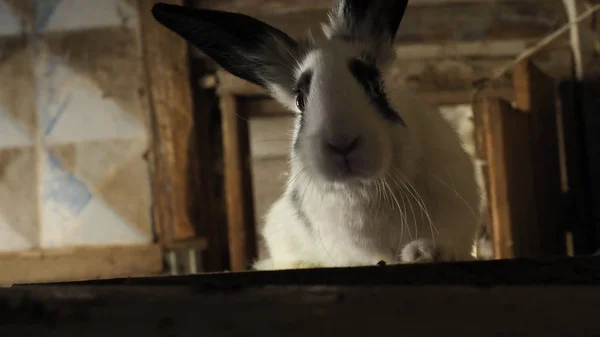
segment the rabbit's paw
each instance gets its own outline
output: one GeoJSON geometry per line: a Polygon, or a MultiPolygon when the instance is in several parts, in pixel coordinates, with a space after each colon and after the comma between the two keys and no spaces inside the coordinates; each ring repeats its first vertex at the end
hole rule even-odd
{"type": "Polygon", "coordinates": [[[418,239],[409,243],[402,249],[400,258],[402,263],[430,263],[439,262],[443,260],[442,255],[442,251],[438,248],[436,248],[431,240],[423,239],[418,239]]]}

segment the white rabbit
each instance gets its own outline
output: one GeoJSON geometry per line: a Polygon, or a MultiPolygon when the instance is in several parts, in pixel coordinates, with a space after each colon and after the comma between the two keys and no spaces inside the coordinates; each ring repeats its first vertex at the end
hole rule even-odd
{"type": "Polygon", "coordinates": [[[263,234],[270,257],[253,265],[255,269],[277,269],[371,265],[383,261],[387,264],[471,259],[479,217],[480,194],[471,160],[462,147],[457,134],[436,110],[404,88],[389,85],[388,69],[395,57],[393,42],[407,5],[408,0],[336,0],[330,13],[330,23],[323,26],[326,38],[320,42],[295,40],[276,28],[243,14],[188,8],[160,3],[152,9],[155,19],[190,42],[232,74],[268,89],[272,96],[297,115],[290,158],[291,177],[284,193],[267,212],[263,234]]]}

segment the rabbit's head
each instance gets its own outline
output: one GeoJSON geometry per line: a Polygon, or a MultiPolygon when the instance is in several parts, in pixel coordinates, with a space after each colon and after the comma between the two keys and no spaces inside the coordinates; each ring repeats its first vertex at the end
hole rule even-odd
{"type": "Polygon", "coordinates": [[[394,90],[388,85],[386,68],[394,58],[393,42],[407,5],[408,0],[335,0],[328,23],[323,25],[325,39],[321,42],[296,40],[272,26],[245,15],[220,11],[196,9],[164,4],[156,4],[152,14],[161,23],[197,47],[231,74],[266,88],[275,99],[297,114],[292,150],[292,165],[297,170],[303,170],[322,185],[343,188],[359,185],[369,185],[394,170],[402,170],[410,160],[410,131],[412,118],[408,114],[412,113],[402,98],[389,92],[394,90]]]}

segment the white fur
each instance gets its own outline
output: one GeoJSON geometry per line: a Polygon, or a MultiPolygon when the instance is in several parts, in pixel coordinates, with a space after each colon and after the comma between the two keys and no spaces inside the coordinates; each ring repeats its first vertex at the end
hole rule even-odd
{"type": "MultiPolygon", "coordinates": [[[[406,122],[407,127],[393,125],[373,111],[359,85],[351,76],[342,59],[360,54],[360,48],[341,41],[330,41],[308,55],[297,73],[310,68],[314,74],[305,121],[304,138],[299,139],[301,146],[309,147],[292,153],[290,181],[284,193],[268,212],[262,235],[266,242],[270,257],[255,264],[255,269],[286,269],[293,268],[373,265],[382,260],[388,263],[412,262],[401,256],[408,244],[422,243],[416,239],[429,239],[440,252],[443,259],[470,260],[478,222],[480,196],[471,160],[464,150],[456,133],[435,109],[422,102],[405,88],[393,88],[388,97],[392,105],[406,122]],[[339,134],[359,134],[369,141],[360,157],[366,167],[378,167],[373,172],[386,177],[393,195],[383,196],[375,184],[347,186],[343,183],[331,183],[321,173],[319,162],[326,159],[314,154],[318,152],[316,139],[331,132],[339,134]],[[310,228],[297,214],[291,196],[293,189],[298,193],[302,209],[310,221],[310,228]]],[[[274,96],[289,108],[295,105],[274,92],[274,96]]],[[[296,125],[294,141],[300,136],[296,125]]],[[[434,256],[436,252],[429,252],[421,256],[434,256]]]]}

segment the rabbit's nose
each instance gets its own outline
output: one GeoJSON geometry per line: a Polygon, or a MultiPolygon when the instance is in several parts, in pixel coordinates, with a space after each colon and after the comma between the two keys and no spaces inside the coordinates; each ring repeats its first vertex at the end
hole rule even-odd
{"type": "Polygon", "coordinates": [[[360,137],[354,137],[356,138],[345,139],[341,138],[331,139],[327,140],[325,146],[330,153],[340,155],[345,157],[353,151],[357,149],[360,143],[360,137]]]}

